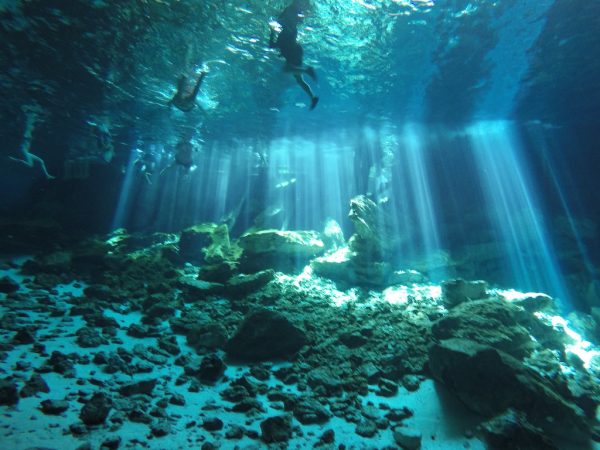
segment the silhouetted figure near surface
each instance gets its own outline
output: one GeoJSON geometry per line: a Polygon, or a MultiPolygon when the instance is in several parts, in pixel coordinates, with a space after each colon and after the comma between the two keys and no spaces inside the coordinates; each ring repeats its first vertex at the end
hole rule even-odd
{"type": "Polygon", "coordinates": [[[203,80],[207,73],[206,71],[202,71],[197,78],[195,83],[192,88],[187,76],[181,74],[177,84],[177,91],[174,97],[169,101],[169,105],[173,105],[182,111],[187,112],[191,111],[195,106],[196,98],[201,86],[203,80]]]}
{"type": "Polygon", "coordinates": [[[281,54],[286,60],[284,71],[291,72],[294,76],[298,84],[309,96],[311,100],[310,110],[315,108],[319,100],[303,77],[304,73],[308,74],[313,80],[316,80],[316,74],[314,68],[303,64],[303,48],[297,41],[298,25],[302,19],[302,8],[303,0],[294,0],[291,4],[285,8],[277,20],[281,26],[281,30],[275,39],[275,30],[271,29],[269,44],[269,48],[278,48],[281,54]]]}

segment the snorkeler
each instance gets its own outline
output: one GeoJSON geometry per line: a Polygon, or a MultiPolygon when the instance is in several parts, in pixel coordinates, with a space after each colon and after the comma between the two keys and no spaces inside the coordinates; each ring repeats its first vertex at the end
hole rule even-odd
{"type": "Polygon", "coordinates": [[[298,25],[302,19],[302,8],[303,0],[294,0],[291,4],[285,8],[277,20],[281,26],[281,30],[275,40],[275,32],[272,28],[269,43],[269,48],[278,48],[281,54],[286,60],[284,71],[291,72],[294,76],[298,84],[309,96],[311,100],[310,110],[315,108],[319,100],[303,77],[304,72],[316,81],[316,74],[314,68],[303,64],[303,48],[297,41],[298,25]]]}
{"type": "Polygon", "coordinates": [[[185,75],[181,75],[177,84],[177,91],[174,97],[169,101],[168,105],[173,105],[184,112],[190,112],[195,106],[195,101],[203,80],[208,71],[204,70],[200,72],[200,73],[192,89],[187,77],[185,75]]]}

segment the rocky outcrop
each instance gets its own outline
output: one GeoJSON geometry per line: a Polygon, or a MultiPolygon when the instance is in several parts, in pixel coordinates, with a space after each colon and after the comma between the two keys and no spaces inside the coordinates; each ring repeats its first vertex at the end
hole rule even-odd
{"type": "Polygon", "coordinates": [[[433,345],[429,353],[429,366],[434,378],[450,389],[471,410],[488,417],[496,416],[511,408],[524,413],[531,424],[541,428],[550,434],[559,435],[571,439],[585,439],[589,437],[589,423],[582,410],[572,402],[558,394],[552,385],[513,357],[492,347],[464,339],[449,339],[433,345]]]}
{"type": "Polygon", "coordinates": [[[392,230],[390,217],[383,209],[365,196],[357,196],[351,200],[349,217],[355,227],[355,233],[351,236],[348,246],[338,249],[334,252],[312,261],[311,266],[316,274],[339,282],[370,287],[386,286],[393,271],[390,262],[391,257],[398,247],[399,240],[392,230]]]}
{"type": "Polygon", "coordinates": [[[487,297],[487,283],[481,280],[475,281],[466,281],[462,279],[446,280],[442,284],[442,294],[446,308],[451,308],[467,301],[482,299],[487,297]]]}
{"type": "Polygon", "coordinates": [[[219,225],[212,223],[206,223],[193,226],[182,231],[179,240],[179,251],[180,257],[187,261],[198,263],[214,264],[218,264],[226,260],[236,260],[236,247],[231,244],[229,236],[229,231],[226,224],[219,225]]]}
{"type": "Polygon", "coordinates": [[[521,358],[529,354],[536,346],[524,324],[531,320],[538,320],[521,309],[502,300],[490,299],[463,303],[451,309],[449,313],[435,322],[432,327],[433,337],[438,340],[454,339],[464,339],[501,350],[517,358],[521,358]]]}
{"type": "Polygon", "coordinates": [[[319,234],[313,231],[260,230],[244,234],[239,239],[238,244],[243,250],[240,262],[240,272],[245,273],[251,273],[270,268],[281,271],[288,272],[300,269],[306,265],[310,259],[324,252],[324,244],[319,234]]]}
{"type": "Polygon", "coordinates": [[[277,312],[266,309],[257,309],[246,316],[233,337],[227,342],[225,349],[228,355],[233,358],[248,361],[263,361],[288,358],[294,355],[306,342],[306,337],[304,331],[294,325],[283,315],[277,312]]]}

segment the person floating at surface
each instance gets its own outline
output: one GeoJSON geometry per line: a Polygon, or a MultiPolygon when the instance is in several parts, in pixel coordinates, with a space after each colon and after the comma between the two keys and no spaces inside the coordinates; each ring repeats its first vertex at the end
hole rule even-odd
{"type": "Polygon", "coordinates": [[[176,93],[172,99],[167,103],[176,107],[184,112],[190,112],[195,106],[196,98],[201,86],[203,80],[207,73],[207,70],[202,70],[196,80],[195,85],[192,87],[186,75],[181,75],[178,80],[176,93]]]}
{"type": "Polygon", "coordinates": [[[298,25],[302,19],[302,8],[303,0],[294,0],[291,4],[285,8],[277,20],[281,26],[281,30],[275,40],[275,30],[271,29],[269,44],[269,48],[278,48],[281,54],[286,60],[284,71],[291,72],[294,76],[298,84],[309,96],[311,100],[310,110],[315,108],[319,100],[303,77],[304,72],[316,81],[316,74],[314,68],[303,64],[303,48],[297,41],[298,25]]]}

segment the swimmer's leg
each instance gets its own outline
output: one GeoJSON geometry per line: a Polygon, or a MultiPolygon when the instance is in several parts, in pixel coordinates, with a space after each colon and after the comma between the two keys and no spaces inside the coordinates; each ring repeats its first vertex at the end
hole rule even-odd
{"type": "Polygon", "coordinates": [[[319,98],[315,96],[311,88],[308,84],[304,79],[302,75],[301,71],[294,71],[294,76],[299,86],[308,94],[311,99],[311,104],[310,108],[311,110],[315,108],[318,102],[319,98]]]}
{"type": "Polygon", "coordinates": [[[193,91],[190,97],[190,98],[195,99],[199,91],[202,84],[203,80],[206,75],[206,72],[201,72],[201,73],[197,81],[193,91]]]}

